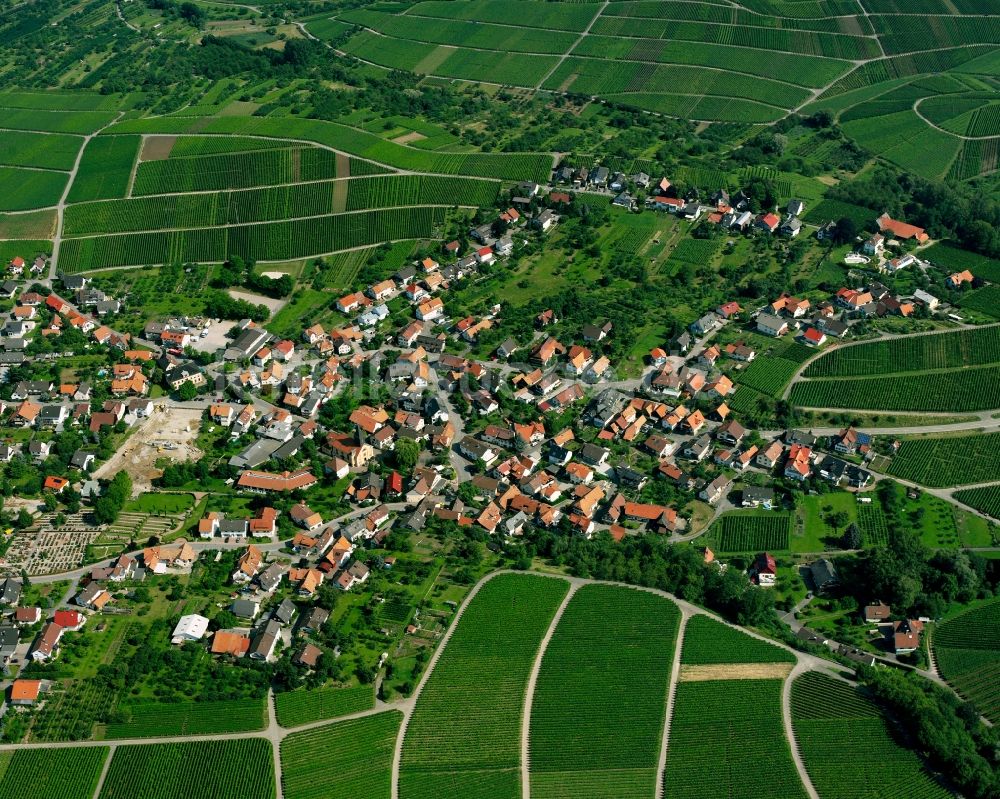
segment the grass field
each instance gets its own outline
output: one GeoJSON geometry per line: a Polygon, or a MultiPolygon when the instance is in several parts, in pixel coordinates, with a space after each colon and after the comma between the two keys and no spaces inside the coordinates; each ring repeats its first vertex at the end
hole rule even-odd
{"type": "Polygon", "coordinates": [[[888,467],[888,474],[932,487],[942,487],[985,482],[995,478],[1000,471],[1000,433],[952,437],[905,439],[888,467]]]}
{"type": "Polygon", "coordinates": [[[393,754],[397,734],[403,717],[398,711],[388,711],[363,718],[337,723],[290,735],[281,743],[282,786],[285,799],[327,799],[338,795],[352,799],[391,799],[391,774],[393,754]]]}
{"type": "Polygon", "coordinates": [[[331,719],[369,709],[375,706],[375,697],[373,688],[368,684],[351,687],[322,688],[314,690],[301,690],[275,693],[275,706],[278,723],[285,727],[294,727],[324,719],[331,719]]]}
{"type": "Polygon", "coordinates": [[[466,609],[419,697],[404,739],[400,780],[400,794],[415,799],[434,799],[446,795],[487,799],[515,799],[520,796],[520,726],[526,684],[540,642],[569,586],[564,580],[534,576],[503,574],[485,583],[466,609]]]}
{"type": "Polygon", "coordinates": [[[248,799],[273,799],[276,791],[271,745],[264,739],[255,738],[200,742],[118,746],[98,799],[248,799]],[[212,768],[193,768],[192,763],[211,763],[212,768]]]}
{"type": "Polygon", "coordinates": [[[795,663],[795,657],[791,652],[747,634],[703,614],[698,614],[689,619],[685,628],[681,659],[681,664],[694,665],[755,663],[795,663]]]}
{"type": "Polygon", "coordinates": [[[1000,600],[995,599],[943,622],[933,633],[933,642],[935,657],[941,674],[957,691],[975,704],[982,714],[995,723],[1000,722],[1000,600]]]}
{"type": "Polygon", "coordinates": [[[916,754],[898,744],[877,706],[863,697],[850,684],[810,671],[793,682],[791,707],[795,736],[811,782],[824,799],[944,799],[953,795],[933,780],[916,754]]]}
{"type": "Polygon", "coordinates": [[[806,796],[793,764],[789,743],[785,737],[781,715],[781,680],[714,680],[678,682],[668,744],[665,778],[665,799],[697,799],[720,796],[743,799],[764,795],[789,799],[801,799],[806,796]],[[753,776],[766,763],[767,786],[761,786],[753,776]]]}
{"type": "Polygon", "coordinates": [[[101,771],[109,752],[108,747],[71,747],[69,748],[44,750],[34,749],[0,753],[0,799],[34,799],[38,797],[57,797],[61,799],[92,799],[101,771]]]}
{"type": "Polygon", "coordinates": [[[656,791],[656,769],[665,714],[665,704],[679,616],[676,606],[662,597],[624,587],[589,585],[578,590],[568,605],[545,652],[533,700],[530,727],[531,795],[540,799],[565,797],[569,791],[581,796],[650,796],[656,791]],[[595,691],[594,679],[600,679],[601,689],[595,691]]]}

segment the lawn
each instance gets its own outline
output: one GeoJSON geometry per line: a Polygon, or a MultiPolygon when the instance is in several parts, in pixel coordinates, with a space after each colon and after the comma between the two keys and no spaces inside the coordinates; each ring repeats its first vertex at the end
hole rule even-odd
{"type": "Polygon", "coordinates": [[[182,514],[194,506],[194,498],[191,494],[183,493],[177,494],[171,493],[145,492],[126,504],[122,511],[145,513],[153,515],[178,515],[182,514]]]}
{"type": "Polygon", "coordinates": [[[854,494],[843,492],[837,492],[816,496],[810,495],[802,497],[797,504],[791,544],[792,551],[798,553],[819,553],[825,550],[842,548],[842,537],[848,526],[858,520],[856,499],[854,494]]]}

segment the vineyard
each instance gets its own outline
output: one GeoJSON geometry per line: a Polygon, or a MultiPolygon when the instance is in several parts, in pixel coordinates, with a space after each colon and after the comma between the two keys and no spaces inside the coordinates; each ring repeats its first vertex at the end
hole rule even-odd
{"type": "Polygon", "coordinates": [[[114,136],[112,137],[98,137],[91,140],[85,148],[78,172],[69,193],[68,202],[74,202],[121,198],[126,196],[133,167],[141,141],[139,136],[114,136]]]}
{"type": "Polygon", "coordinates": [[[1000,520],[1000,484],[955,492],[953,497],[962,503],[994,518],[1000,520]]]}
{"type": "Polygon", "coordinates": [[[935,658],[942,676],[994,723],[1000,722],[1000,600],[995,599],[985,604],[966,611],[940,625],[934,632],[933,641],[935,658]]]}
{"type": "Polygon", "coordinates": [[[168,159],[140,163],[136,175],[133,191],[134,195],[173,193],[272,185],[331,179],[338,177],[336,154],[328,150],[312,147],[291,147],[287,148],[168,159]]]}
{"type": "Polygon", "coordinates": [[[681,663],[687,665],[736,664],[743,663],[795,663],[795,657],[791,652],[747,634],[703,614],[691,616],[685,627],[681,658],[681,663]]]}
{"type": "Polygon", "coordinates": [[[979,254],[960,249],[947,243],[936,243],[925,251],[926,258],[932,262],[950,270],[959,271],[969,269],[975,276],[992,281],[1000,281],[1000,262],[979,254]]]}
{"type": "Polygon", "coordinates": [[[312,690],[300,690],[275,693],[275,707],[278,723],[285,727],[294,727],[324,719],[331,719],[363,711],[374,707],[375,701],[374,692],[371,686],[361,685],[352,687],[323,688],[312,690]]]}
{"type": "Polygon", "coordinates": [[[531,795],[540,799],[565,797],[571,785],[573,793],[585,796],[650,796],[655,792],[657,763],[679,616],[676,606],[666,598],[624,587],[589,585],[578,590],[568,605],[544,654],[531,708],[530,739],[531,795]],[[600,679],[601,689],[595,691],[594,679],[600,679]]]}
{"type": "Polygon", "coordinates": [[[94,238],[66,239],[60,257],[60,267],[70,273],[120,266],[135,266],[171,263],[221,261],[233,253],[258,260],[280,260],[305,257],[397,240],[430,238],[444,216],[444,208],[413,207],[403,209],[379,210],[287,221],[218,228],[117,235],[94,238]]]}
{"type": "Polygon", "coordinates": [[[900,448],[888,467],[888,474],[931,487],[942,487],[980,483],[995,479],[1000,470],[1000,433],[940,438],[904,439],[900,448]]]}
{"type": "Polygon", "coordinates": [[[92,799],[103,766],[109,751],[107,747],[73,747],[56,749],[27,749],[0,754],[0,799],[38,799],[42,797],[57,797],[61,799],[92,799]]]}
{"type": "Polygon", "coordinates": [[[110,739],[140,737],[159,737],[232,732],[245,732],[263,729],[265,725],[265,700],[253,699],[188,703],[149,702],[119,705],[115,713],[123,719],[106,724],[103,738],[110,739]]]}
{"type": "Polygon", "coordinates": [[[966,310],[979,312],[995,319],[1000,319],[1000,285],[992,284],[974,290],[963,295],[958,303],[959,307],[966,310]]]}
{"type": "Polygon", "coordinates": [[[848,683],[809,671],[795,680],[792,686],[791,707],[795,736],[811,782],[824,799],[945,799],[953,795],[934,781],[916,754],[897,743],[878,707],[863,697],[848,683]]]}
{"type": "Polygon", "coordinates": [[[515,180],[547,181],[552,166],[552,157],[545,154],[519,153],[464,153],[430,152],[387,141],[365,131],[336,123],[300,118],[276,117],[182,117],[178,116],[130,120],[118,123],[108,129],[107,133],[141,133],[182,134],[186,133],[250,135],[312,142],[385,165],[413,171],[515,180]]]}
{"type": "Polygon", "coordinates": [[[53,206],[57,204],[68,179],[68,173],[46,170],[26,169],[4,166],[0,166],[0,185],[12,187],[11,191],[5,192],[0,198],[0,211],[18,211],[53,206]]]}
{"type": "Polygon", "coordinates": [[[520,796],[520,727],[526,685],[540,642],[569,586],[559,579],[525,575],[502,574],[485,583],[467,607],[419,697],[405,734],[400,777],[400,794],[408,799],[436,799],[442,796],[460,796],[475,799],[514,799],[520,796]]]}
{"type": "Polygon", "coordinates": [[[717,549],[724,553],[753,553],[765,551],[781,551],[788,550],[790,546],[790,532],[791,518],[790,514],[764,511],[737,512],[723,514],[718,520],[713,534],[717,549]]]}
{"type": "Polygon", "coordinates": [[[862,410],[952,412],[978,411],[1000,408],[1000,365],[889,377],[814,379],[793,384],[790,396],[791,403],[799,407],[842,408],[862,410]]]}
{"type": "Polygon", "coordinates": [[[109,770],[98,799],[249,799],[274,799],[276,791],[271,744],[264,738],[216,740],[187,743],[132,745],[119,746],[113,755],[109,770]],[[211,764],[210,769],[197,764],[211,764]]]}
{"type": "Polygon", "coordinates": [[[0,131],[0,164],[11,166],[20,166],[53,169],[67,171],[72,168],[82,140],[74,136],[53,134],[48,135],[26,132],[0,131]]]}
{"type": "Polygon", "coordinates": [[[888,546],[888,530],[887,523],[882,506],[876,500],[869,503],[861,503],[857,504],[858,525],[864,537],[864,547],[888,546]]]}
{"type": "Polygon", "coordinates": [[[327,799],[340,796],[352,799],[390,799],[392,761],[396,739],[403,715],[395,711],[388,711],[358,719],[337,723],[290,735],[281,743],[282,788],[285,799],[327,799]]]}
{"type": "Polygon", "coordinates": [[[766,395],[776,398],[780,397],[785,388],[803,362],[815,352],[802,344],[792,343],[779,349],[771,355],[761,355],[754,359],[744,371],[739,374],[738,382],[766,395]]]}
{"type": "Polygon", "coordinates": [[[796,772],[782,724],[780,680],[716,680],[678,683],[668,745],[665,778],[665,799],[703,799],[707,797],[729,797],[736,799],[765,796],[786,799],[803,799],[806,795],[796,772]]]}
{"type": "Polygon", "coordinates": [[[937,334],[910,336],[883,341],[871,342],[832,349],[807,367],[804,377],[876,376],[890,373],[919,372],[931,369],[944,369],[1000,363],[1000,324],[989,327],[968,329],[937,334]]]}

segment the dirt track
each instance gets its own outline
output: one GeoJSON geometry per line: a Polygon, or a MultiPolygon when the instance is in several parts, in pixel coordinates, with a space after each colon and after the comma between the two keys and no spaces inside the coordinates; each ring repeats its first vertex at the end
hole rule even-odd
{"type": "Polygon", "coordinates": [[[736,679],[784,679],[790,672],[794,664],[790,663],[759,663],[755,664],[722,664],[700,665],[681,665],[679,681],[698,681],[736,679]]]}

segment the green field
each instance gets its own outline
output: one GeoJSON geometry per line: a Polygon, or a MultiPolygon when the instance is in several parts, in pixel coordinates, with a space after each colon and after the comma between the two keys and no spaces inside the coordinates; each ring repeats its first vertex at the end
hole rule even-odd
{"type": "Polygon", "coordinates": [[[969,329],[936,334],[918,335],[835,348],[811,363],[804,372],[804,377],[819,378],[849,376],[866,377],[890,374],[986,365],[1000,363],[1000,325],[969,329]]]}
{"type": "Polygon", "coordinates": [[[261,799],[273,799],[276,789],[271,745],[263,738],[119,746],[114,753],[99,799],[261,799]],[[194,768],[195,763],[211,764],[211,768],[194,768]]]}
{"type": "Polygon", "coordinates": [[[961,502],[1000,521],[1000,484],[977,488],[955,492],[954,498],[961,502]]]}
{"type": "Polygon", "coordinates": [[[680,663],[687,665],[733,664],[742,663],[795,663],[795,656],[789,651],[749,635],[703,614],[690,617],[685,627],[680,663]]]}
{"type": "Polygon", "coordinates": [[[888,467],[888,473],[898,477],[932,487],[942,487],[980,483],[995,479],[1000,470],[1000,433],[934,438],[905,439],[888,467]]]}
{"type": "Polygon", "coordinates": [[[108,747],[71,747],[59,749],[28,749],[0,753],[0,799],[35,799],[39,797],[57,797],[61,799],[92,799],[101,771],[109,752],[108,747]]]}
{"type": "Polygon", "coordinates": [[[665,778],[665,799],[699,799],[722,796],[732,799],[749,799],[763,795],[791,799],[801,799],[806,796],[792,761],[790,747],[781,723],[781,680],[709,680],[678,683],[668,745],[665,778]],[[765,763],[767,786],[762,786],[754,775],[758,774],[765,763]]]}
{"type": "Polygon", "coordinates": [[[987,603],[966,611],[944,622],[934,631],[933,640],[935,658],[941,674],[961,694],[976,705],[980,712],[995,723],[1000,722],[1000,600],[995,599],[987,603]]]}
{"type": "Polygon", "coordinates": [[[327,799],[338,795],[352,799],[391,799],[391,776],[394,746],[403,716],[394,710],[333,724],[290,735],[281,743],[282,786],[285,799],[327,799]]]}
{"type": "Polygon", "coordinates": [[[10,190],[4,192],[0,200],[0,211],[16,211],[55,206],[59,201],[68,179],[68,173],[49,170],[27,169],[5,166],[0,166],[0,185],[9,186],[10,190]]]}
{"type": "Polygon", "coordinates": [[[0,131],[0,164],[15,166],[32,167],[67,171],[71,169],[83,140],[75,136],[53,134],[49,135],[14,131],[0,131]]]}
{"type": "Polygon", "coordinates": [[[795,736],[811,782],[824,799],[944,799],[953,795],[934,781],[917,756],[899,744],[877,705],[862,697],[856,688],[845,682],[813,672],[807,672],[793,682],[791,707],[795,736]]]}
{"type": "Polygon", "coordinates": [[[192,117],[162,117],[126,121],[109,128],[108,133],[186,133],[251,135],[312,142],[392,167],[414,171],[516,180],[547,181],[552,165],[552,157],[544,154],[518,153],[464,153],[430,152],[390,142],[359,129],[335,123],[301,118],[237,117],[196,118],[192,117]]]}
{"type": "Polygon", "coordinates": [[[265,699],[186,703],[140,702],[120,705],[116,711],[120,719],[106,725],[103,735],[105,739],[178,736],[204,734],[246,732],[261,730],[266,726],[266,708],[265,699]]]}
{"type": "Polygon", "coordinates": [[[588,584],[576,592],[564,612],[543,657],[531,709],[530,736],[531,796],[557,799],[570,793],[585,796],[650,796],[656,791],[657,765],[679,613],[675,605],[665,598],[629,588],[588,584]],[[595,691],[594,679],[600,680],[600,689],[595,691]]]}
{"type": "Polygon", "coordinates": [[[301,689],[289,692],[280,692],[275,694],[275,706],[278,723],[285,727],[294,727],[325,719],[331,719],[367,710],[375,706],[374,690],[369,684],[350,687],[323,688],[312,690],[301,689]]]}
{"type": "Polygon", "coordinates": [[[994,365],[885,377],[812,379],[793,384],[789,400],[795,407],[840,408],[859,410],[952,412],[978,411],[1000,408],[1000,366],[994,365]]]}
{"type": "Polygon", "coordinates": [[[112,199],[126,197],[134,163],[136,159],[141,141],[140,136],[115,136],[113,137],[98,137],[91,140],[84,151],[79,170],[70,191],[68,201],[73,203],[94,200],[112,199]]]}
{"type": "Polygon", "coordinates": [[[184,228],[201,228],[325,215],[349,211],[420,205],[488,206],[496,198],[499,182],[446,176],[393,175],[240,190],[126,199],[115,202],[91,202],[69,206],[66,211],[64,229],[66,235],[81,236],[97,234],[184,228]]]}
{"type": "Polygon", "coordinates": [[[136,266],[188,262],[219,262],[232,255],[259,260],[285,260],[329,253],[354,247],[407,239],[431,238],[436,224],[443,220],[444,209],[432,207],[411,208],[368,211],[287,221],[234,226],[68,239],[64,241],[60,257],[60,268],[71,273],[120,266],[136,266]]]}
{"type": "Polygon", "coordinates": [[[525,575],[502,574],[486,582],[469,604],[420,695],[405,734],[400,777],[400,794],[413,799],[435,799],[445,795],[487,799],[515,799],[520,796],[520,727],[526,685],[540,642],[569,586],[564,580],[525,575]]]}
{"type": "Polygon", "coordinates": [[[787,551],[790,547],[790,534],[791,516],[786,513],[767,511],[737,511],[723,514],[716,523],[712,536],[720,553],[753,553],[765,551],[787,551]]]}

